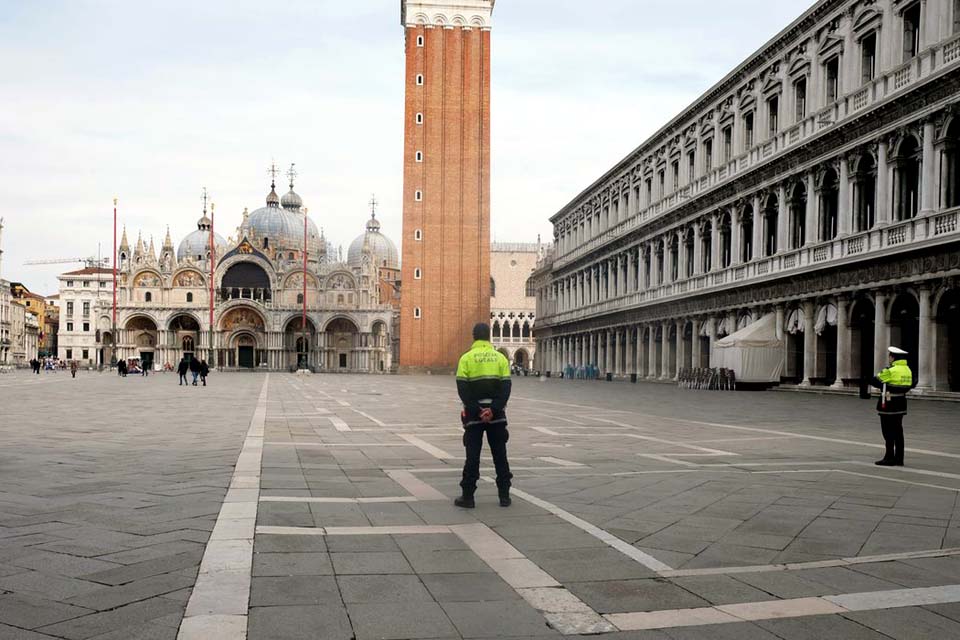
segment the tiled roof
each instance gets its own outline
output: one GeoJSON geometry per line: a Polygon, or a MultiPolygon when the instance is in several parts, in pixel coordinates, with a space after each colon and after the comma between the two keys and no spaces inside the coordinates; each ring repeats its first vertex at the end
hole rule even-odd
{"type": "Polygon", "coordinates": [[[82,269],[64,273],[63,275],[72,275],[76,276],[81,275],[88,275],[103,274],[112,275],[113,271],[112,269],[99,267],[86,267],[82,269]]]}

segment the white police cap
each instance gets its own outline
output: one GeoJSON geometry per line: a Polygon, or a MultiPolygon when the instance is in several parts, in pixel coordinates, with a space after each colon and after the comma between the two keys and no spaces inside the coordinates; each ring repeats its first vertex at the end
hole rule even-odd
{"type": "Polygon", "coordinates": [[[888,349],[888,352],[893,355],[898,355],[902,356],[904,355],[908,355],[908,352],[894,346],[890,346],[888,349]]]}

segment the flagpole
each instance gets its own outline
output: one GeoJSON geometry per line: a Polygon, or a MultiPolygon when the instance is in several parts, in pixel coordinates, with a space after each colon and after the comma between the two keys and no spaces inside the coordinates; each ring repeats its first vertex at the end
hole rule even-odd
{"type": "Polygon", "coordinates": [[[112,282],[113,290],[112,294],[113,298],[112,310],[111,361],[111,368],[117,367],[117,356],[116,352],[118,343],[117,336],[117,237],[117,206],[118,200],[115,196],[113,200],[114,205],[113,212],[113,284],[112,282]]]}
{"type": "Polygon", "coordinates": [[[305,351],[305,361],[303,366],[304,370],[309,368],[309,348],[307,340],[306,319],[307,297],[307,211],[304,209],[304,229],[303,252],[303,292],[302,296],[303,300],[302,313],[302,327],[303,343],[305,351]]]}
{"type": "Polygon", "coordinates": [[[211,360],[208,366],[215,366],[214,347],[214,268],[216,256],[215,255],[214,230],[214,213],[215,205],[211,201],[210,216],[209,252],[210,256],[209,291],[209,356],[211,360]]]}

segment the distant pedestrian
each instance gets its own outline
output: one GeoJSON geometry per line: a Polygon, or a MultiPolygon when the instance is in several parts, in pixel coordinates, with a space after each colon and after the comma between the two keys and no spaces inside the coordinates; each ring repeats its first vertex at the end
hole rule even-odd
{"type": "Polygon", "coordinates": [[[881,395],[877,405],[877,411],[880,417],[882,433],[885,443],[885,456],[874,464],[882,466],[904,466],[904,439],[902,421],[907,412],[907,403],[906,394],[917,385],[905,357],[908,353],[900,348],[891,346],[888,351],[890,365],[878,373],[871,382],[872,385],[881,389],[881,395]]]}
{"type": "Polygon", "coordinates": [[[184,356],[179,363],[177,369],[179,376],[179,384],[180,386],[188,384],[187,381],[186,375],[189,369],[189,364],[184,356]]]}
{"type": "Polygon", "coordinates": [[[78,369],[78,364],[76,360],[71,360],[70,363],[70,370],[72,378],[76,378],[76,376],[78,369]]]}
{"type": "Polygon", "coordinates": [[[461,483],[462,495],[454,500],[455,505],[464,508],[475,508],[474,496],[479,478],[480,455],[485,431],[496,469],[496,481],[500,505],[504,507],[510,506],[511,500],[509,493],[512,478],[507,457],[506,445],[509,438],[505,408],[511,393],[510,365],[506,357],[495,349],[490,342],[490,327],[485,323],[478,323],[473,330],[474,341],[471,349],[460,358],[457,371],[457,390],[463,405],[461,417],[464,429],[463,442],[466,454],[461,483]]]}
{"type": "Polygon", "coordinates": [[[189,364],[189,369],[192,375],[192,386],[198,386],[199,367],[199,363],[195,358],[191,357],[189,364]]]}
{"type": "Polygon", "coordinates": [[[199,371],[200,377],[202,381],[202,386],[207,386],[206,379],[209,373],[209,366],[203,358],[199,365],[199,371]]]}
{"type": "Polygon", "coordinates": [[[118,374],[122,377],[127,377],[128,366],[127,362],[124,358],[118,361],[118,374]]]}
{"type": "Polygon", "coordinates": [[[152,364],[148,361],[141,361],[141,375],[146,378],[149,374],[149,369],[152,364]]]}

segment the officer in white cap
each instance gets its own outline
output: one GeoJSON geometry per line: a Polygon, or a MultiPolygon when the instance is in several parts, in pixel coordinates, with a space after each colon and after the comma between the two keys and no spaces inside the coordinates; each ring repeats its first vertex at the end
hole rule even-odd
{"type": "Polygon", "coordinates": [[[881,389],[881,395],[877,405],[877,411],[880,417],[882,432],[886,447],[885,456],[874,464],[882,466],[904,466],[904,440],[902,424],[903,417],[907,412],[906,394],[915,387],[912,372],[905,358],[907,351],[891,345],[888,349],[889,366],[878,373],[871,382],[872,385],[881,389]]]}

